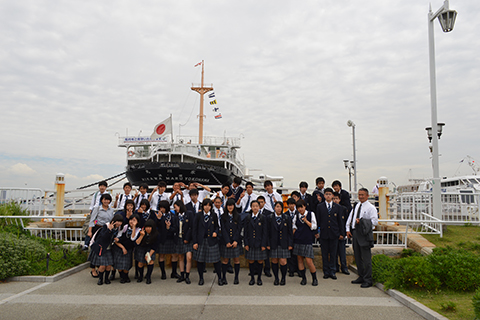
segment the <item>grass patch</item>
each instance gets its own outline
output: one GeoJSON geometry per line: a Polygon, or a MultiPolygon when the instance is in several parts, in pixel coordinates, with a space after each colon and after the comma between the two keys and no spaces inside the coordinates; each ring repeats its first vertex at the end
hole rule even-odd
{"type": "Polygon", "coordinates": [[[438,235],[421,235],[426,239],[434,244],[438,247],[445,247],[460,248],[472,251],[480,255],[480,226],[467,225],[461,226],[448,226],[444,228],[443,239],[438,235]]]}

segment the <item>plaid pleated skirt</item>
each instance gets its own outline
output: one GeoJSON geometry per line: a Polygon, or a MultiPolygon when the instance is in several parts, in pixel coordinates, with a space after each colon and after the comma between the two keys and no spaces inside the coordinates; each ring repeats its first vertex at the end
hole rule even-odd
{"type": "Polygon", "coordinates": [[[220,261],[220,255],[219,246],[220,245],[216,244],[213,246],[209,246],[208,243],[207,239],[205,238],[201,244],[200,243],[197,250],[193,250],[193,259],[199,262],[210,263],[215,263],[219,261],[220,261]]]}
{"type": "Polygon", "coordinates": [[[113,265],[114,262],[112,253],[110,249],[106,249],[108,250],[102,250],[101,255],[102,256],[100,256],[91,250],[88,259],[91,263],[92,265],[97,266],[109,266],[113,265]]]}
{"type": "Polygon", "coordinates": [[[271,249],[270,252],[270,257],[273,258],[290,258],[291,256],[290,250],[286,249],[284,249],[280,246],[277,246],[277,248],[271,249]]]}
{"type": "Polygon", "coordinates": [[[313,246],[310,244],[301,244],[295,243],[294,246],[292,254],[303,257],[307,257],[313,259],[314,257],[313,246]]]}
{"type": "Polygon", "coordinates": [[[223,245],[221,246],[220,247],[220,253],[221,257],[225,258],[229,258],[229,259],[233,258],[237,258],[242,254],[241,251],[242,251],[240,246],[238,244],[236,248],[230,247],[232,248],[228,248],[224,245],[223,245]]]}
{"type": "Polygon", "coordinates": [[[159,244],[158,254],[175,254],[176,252],[176,247],[173,239],[167,239],[164,244],[159,244]]]}
{"type": "Polygon", "coordinates": [[[193,244],[194,243],[190,242],[187,244],[183,243],[183,240],[181,243],[177,244],[176,243],[175,249],[176,247],[175,252],[178,254],[184,254],[188,252],[193,252],[193,244]]]}
{"type": "MultiPolygon", "coordinates": [[[[135,260],[141,263],[146,264],[147,262],[145,258],[146,253],[149,252],[149,248],[148,247],[136,246],[134,252],[134,256],[135,260]]],[[[152,260],[155,260],[155,252],[151,257],[152,260]]]]}
{"type": "Polygon", "coordinates": [[[112,251],[114,263],[114,268],[118,270],[130,270],[132,266],[133,247],[132,249],[127,249],[127,253],[123,255],[123,252],[121,248],[116,245],[112,246],[112,251]]]}
{"type": "Polygon", "coordinates": [[[267,259],[267,250],[263,251],[262,252],[261,248],[256,248],[250,247],[248,252],[245,249],[245,259],[249,260],[253,260],[258,261],[267,259]]]}

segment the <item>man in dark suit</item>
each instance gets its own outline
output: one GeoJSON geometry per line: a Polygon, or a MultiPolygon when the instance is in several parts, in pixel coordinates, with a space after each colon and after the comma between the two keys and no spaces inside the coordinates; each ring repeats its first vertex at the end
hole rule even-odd
{"type": "Polygon", "coordinates": [[[345,190],[342,189],[342,185],[340,181],[339,180],[335,180],[332,184],[332,187],[334,191],[340,194],[340,204],[347,208],[347,212],[350,212],[352,209],[350,198],[350,194],[345,190]]]}
{"type": "Polygon", "coordinates": [[[317,205],[316,215],[317,223],[320,228],[320,239],[323,265],[324,279],[333,278],[335,281],[337,278],[335,274],[336,270],[336,264],[338,241],[343,240],[344,228],[344,223],[341,216],[341,207],[337,204],[333,202],[333,190],[330,188],[326,188],[324,193],[325,201],[317,205]]]}
{"type": "MultiPolygon", "coordinates": [[[[336,272],[341,272],[347,275],[351,274],[348,270],[348,268],[346,260],[346,248],[345,244],[346,236],[346,232],[345,232],[341,235],[345,238],[343,240],[339,240],[338,243],[337,251],[337,255],[340,261],[340,265],[338,264],[338,260],[337,258],[335,262],[336,266],[336,272]]],[[[333,200],[336,204],[339,204],[341,211],[342,223],[345,227],[348,217],[348,213],[349,214],[344,206],[340,205],[340,195],[334,191],[333,200]]]]}
{"type": "MultiPolygon", "coordinates": [[[[256,199],[259,204],[260,209],[259,213],[260,213],[267,218],[270,218],[273,214],[273,212],[266,209],[265,202],[266,204],[266,200],[264,196],[260,196],[256,199]]],[[[270,260],[269,250],[265,250],[267,251],[267,259],[264,260],[264,265],[263,269],[266,277],[272,277],[270,260]]]]}

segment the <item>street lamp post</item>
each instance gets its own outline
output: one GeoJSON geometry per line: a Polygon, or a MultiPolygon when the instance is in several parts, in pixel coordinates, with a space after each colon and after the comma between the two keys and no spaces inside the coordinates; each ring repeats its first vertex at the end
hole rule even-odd
{"type": "Polygon", "coordinates": [[[356,155],[356,147],[355,130],[355,126],[356,126],[354,122],[348,119],[347,124],[350,127],[352,127],[353,143],[353,166],[354,174],[353,172],[354,178],[354,191],[357,192],[357,173],[356,168],[357,170],[356,155]]]}
{"type": "Polygon", "coordinates": [[[352,169],[354,169],[354,161],[346,159],[343,160],[345,168],[346,169],[348,169],[349,175],[349,190],[351,193],[352,189],[351,178],[354,173],[352,173],[352,169]]]}
{"type": "Polygon", "coordinates": [[[430,85],[431,107],[431,139],[433,177],[432,182],[433,188],[432,192],[433,196],[433,216],[442,219],[441,193],[441,189],[439,169],[439,160],[438,137],[437,133],[440,131],[438,122],[437,121],[437,109],[436,86],[435,57],[434,34],[434,29],[433,22],[438,16],[443,32],[449,32],[453,30],[457,12],[449,9],[449,0],[445,0],[443,5],[437,12],[433,13],[430,5],[428,16],[428,27],[429,49],[430,73],[430,85]]]}

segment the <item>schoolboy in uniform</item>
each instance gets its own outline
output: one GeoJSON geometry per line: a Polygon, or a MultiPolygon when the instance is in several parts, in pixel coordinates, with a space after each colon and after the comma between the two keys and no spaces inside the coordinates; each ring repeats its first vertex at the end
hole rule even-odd
{"type": "Polygon", "coordinates": [[[240,185],[242,181],[243,180],[239,177],[235,177],[233,180],[233,181],[229,188],[230,189],[228,193],[227,194],[228,197],[234,199],[234,200],[236,203],[239,199],[244,190],[240,185]]]}
{"type": "Polygon", "coordinates": [[[197,188],[198,192],[198,201],[201,203],[205,198],[209,197],[211,190],[210,188],[199,183],[195,182],[190,182],[187,187],[187,185],[183,183],[179,184],[185,188],[182,192],[183,192],[183,200],[185,205],[187,205],[191,200],[190,195],[190,191],[197,188]],[[200,190],[198,190],[198,189],[200,187],[204,189],[200,190]]]}
{"type": "Polygon", "coordinates": [[[202,212],[202,204],[200,200],[198,200],[199,194],[199,193],[198,189],[194,188],[189,191],[189,196],[190,200],[191,201],[186,204],[186,210],[191,213],[195,216],[200,213],[202,212]]]}
{"type": "Polygon", "coordinates": [[[296,203],[296,207],[299,213],[295,217],[293,222],[294,236],[294,247],[293,252],[297,257],[299,271],[302,277],[301,285],[306,285],[307,282],[305,272],[304,259],[312,275],[312,285],[317,287],[318,283],[316,275],[316,269],[313,263],[314,256],[312,243],[314,239],[314,235],[317,229],[315,213],[306,211],[306,204],[304,200],[300,200],[296,203]]]}
{"type": "Polygon", "coordinates": [[[273,190],[273,184],[270,180],[266,180],[264,183],[264,187],[266,191],[262,194],[265,200],[265,208],[272,213],[274,212],[274,203],[277,201],[283,201],[282,196],[277,192],[273,190]]]}
{"type": "Polygon", "coordinates": [[[317,177],[315,182],[316,186],[316,187],[312,194],[312,200],[311,207],[316,209],[319,203],[323,202],[325,200],[324,196],[324,192],[325,180],[323,177],[317,177]]]}
{"type": "Polygon", "coordinates": [[[345,228],[344,221],[342,218],[340,205],[333,202],[333,189],[327,187],[324,192],[325,201],[317,205],[316,215],[317,223],[320,230],[320,239],[323,265],[324,279],[330,278],[336,280],[337,278],[335,274],[336,270],[337,251],[338,241],[344,239],[345,228]]]}
{"type": "MultiPolygon", "coordinates": [[[[344,238],[343,239],[338,241],[337,255],[340,261],[340,266],[338,265],[338,261],[336,261],[336,272],[341,272],[347,275],[351,274],[348,270],[348,268],[346,260],[346,230],[345,228],[345,233],[342,234],[344,238]]],[[[348,218],[348,214],[345,207],[341,205],[340,204],[340,195],[334,191],[333,200],[335,203],[339,204],[341,211],[341,215],[344,227],[346,224],[346,222],[348,218]]]]}
{"type": "Polygon", "coordinates": [[[316,208],[312,207],[312,195],[308,194],[307,191],[308,187],[308,183],[305,181],[301,181],[299,184],[300,194],[300,198],[306,202],[308,211],[315,211],[316,208]]]}
{"type": "Polygon", "coordinates": [[[171,195],[170,193],[165,192],[167,185],[164,181],[159,181],[158,185],[155,187],[149,197],[150,205],[151,210],[156,213],[158,210],[158,203],[163,200],[167,200],[168,201],[171,195]]]}
{"type": "MultiPolygon", "coordinates": [[[[267,209],[266,208],[266,200],[264,196],[263,195],[256,198],[259,204],[259,212],[267,218],[274,214],[273,213],[273,212],[267,209]]],[[[264,261],[264,265],[263,270],[265,274],[265,276],[269,277],[273,277],[270,271],[271,270],[270,257],[269,250],[266,250],[266,258],[264,261]]]]}
{"type": "Polygon", "coordinates": [[[299,201],[301,198],[300,192],[296,191],[293,191],[290,196],[295,200],[295,202],[299,201]]]}
{"type": "Polygon", "coordinates": [[[175,182],[173,185],[173,190],[170,196],[170,205],[171,203],[170,209],[172,210],[174,209],[173,206],[174,203],[179,200],[184,201],[184,195],[181,189],[181,187],[182,183],[178,182],[175,182]]]}
{"type": "Polygon", "coordinates": [[[332,188],[333,188],[335,192],[339,193],[340,197],[340,204],[347,208],[347,212],[350,212],[352,209],[350,195],[347,191],[342,189],[342,185],[340,181],[338,180],[336,180],[332,182],[332,188]]]}
{"type": "Polygon", "coordinates": [[[141,201],[144,200],[144,199],[148,201],[148,196],[149,196],[147,192],[148,190],[148,186],[146,183],[142,183],[139,187],[140,194],[137,190],[137,192],[134,199],[136,207],[137,210],[140,206],[141,201]]]}
{"type": "MultiPolygon", "coordinates": [[[[293,277],[296,272],[300,277],[300,273],[298,271],[298,263],[297,256],[293,254],[293,250],[294,249],[290,250],[291,254],[291,257],[287,259],[287,263],[288,267],[289,277],[293,277]]],[[[285,213],[290,218],[292,226],[295,216],[299,213],[296,209],[296,202],[293,198],[289,198],[287,201],[288,209],[285,213]]]]}
{"type": "Polygon", "coordinates": [[[260,208],[257,199],[251,202],[252,213],[245,220],[245,226],[244,241],[246,253],[245,252],[245,257],[249,262],[249,266],[251,279],[248,285],[255,285],[255,279],[254,277],[256,272],[258,273],[257,281],[257,285],[262,285],[263,283],[261,279],[262,271],[262,263],[266,258],[266,247],[268,243],[268,235],[267,220],[265,216],[258,212],[260,208]]]}
{"type": "Polygon", "coordinates": [[[113,207],[116,211],[120,210],[124,210],[126,200],[133,200],[134,198],[133,194],[131,194],[132,188],[132,186],[130,182],[126,182],[123,186],[124,193],[122,194],[116,194],[115,201],[113,207]]]}
{"type": "Polygon", "coordinates": [[[218,192],[216,197],[221,199],[222,200],[222,204],[221,207],[224,208],[225,208],[226,203],[228,199],[228,194],[230,191],[230,186],[227,184],[223,184],[220,191],[218,192]]]}
{"type": "Polygon", "coordinates": [[[245,187],[245,191],[242,192],[239,198],[236,202],[236,206],[240,211],[240,215],[242,222],[243,222],[248,213],[251,209],[250,207],[251,203],[253,200],[257,200],[257,195],[253,193],[253,183],[251,182],[247,182],[245,187]]]}

